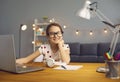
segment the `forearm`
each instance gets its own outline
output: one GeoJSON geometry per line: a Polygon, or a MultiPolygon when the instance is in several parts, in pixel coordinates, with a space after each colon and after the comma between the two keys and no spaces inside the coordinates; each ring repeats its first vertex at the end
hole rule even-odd
{"type": "Polygon", "coordinates": [[[68,50],[64,50],[64,47],[63,46],[59,46],[59,48],[61,59],[62,61],[68,64],[70,61],[69,51],[68,50]]]}
{"type": "Polygon", "coordinates": [[[37,51],[28,56],[24,58],[17,59],[16,62],[18,64],[23,64],[28,63],[33,60],[40,55],[40,53],[38,49],[37,51]]]}
{"type": "Polygon", "coordinates": [[[37,51],[26,57],[27,62],[28,62],[32,61],[40,55],[39,51],[37,49],[37,51]]]}

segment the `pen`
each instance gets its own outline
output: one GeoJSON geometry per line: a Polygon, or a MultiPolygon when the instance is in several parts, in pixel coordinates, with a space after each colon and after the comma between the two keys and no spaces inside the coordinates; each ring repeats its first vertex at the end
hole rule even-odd
{"type": "Polygon", "coordinates": [[[61,66],[63,69],[67,69],[65,66],[61,65],[61,66]]]}

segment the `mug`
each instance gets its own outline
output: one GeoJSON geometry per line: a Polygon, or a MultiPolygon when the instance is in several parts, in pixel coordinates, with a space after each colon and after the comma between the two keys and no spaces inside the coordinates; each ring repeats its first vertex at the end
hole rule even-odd
{"type": "Polygon", "coordinates": [[[55,63],[54,59],[50,58],[49,57],[46,61],[46,65],[49,67],[54,67],[55,63]]]}

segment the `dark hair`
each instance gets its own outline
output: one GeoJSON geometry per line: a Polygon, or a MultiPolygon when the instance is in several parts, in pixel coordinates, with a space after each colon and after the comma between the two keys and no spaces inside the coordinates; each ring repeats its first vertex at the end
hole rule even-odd
{"type": "Polygon", "coordinates": [[[59,27],[60,30],[63,35],[63,31],[61,26],[57,23],[51,23],[47,26],[46,30],[46,34],[48,37],[49,33],[49,29],[53,26],[55,26],[59,27]]]}

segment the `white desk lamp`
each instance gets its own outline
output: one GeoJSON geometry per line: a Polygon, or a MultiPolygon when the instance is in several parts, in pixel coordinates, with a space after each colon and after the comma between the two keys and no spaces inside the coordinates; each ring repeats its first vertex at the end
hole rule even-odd
{"type": "Polygon", "coordinates": [[[81,17],[89,20],[91,17],[91,12],[94,13],[95,13],[95,14],[101,21],[102,22],[107,25],[108,25],[110,30],[112,31],[114,35],[111,43],[110,46],[109,52],[111,56],[111,59],[113,59],[113,56],[116,46],[119,36],[120,32],[120,24],[116,25],[115,25],[101,12],[97,7],[97,2],[90,3],[92,2],[88,0],[86,0],[84,7],[78,12],[78,15],[81,17]]]}

